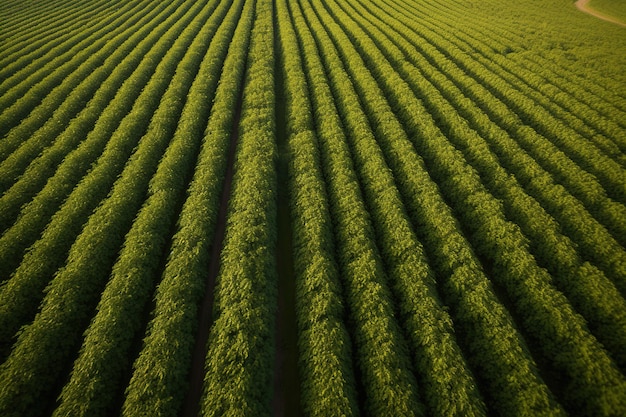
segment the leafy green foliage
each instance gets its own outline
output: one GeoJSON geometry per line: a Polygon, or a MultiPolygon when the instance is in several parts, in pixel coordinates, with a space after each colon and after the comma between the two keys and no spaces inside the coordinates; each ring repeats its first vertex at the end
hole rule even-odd
{"type": "Polygon", "coordinates": [[[290,164],[289,168],[291,205],[293,223],[298,323],[299,329],[300,371],[305,415],[318,416],[338,415],[351,416],[359,415],[354,372],[351,357],[351,344],[346,322],[344,318],[343,289],[336,260],[329,200],[323,174],[317,135],[314,130],[313,111],[309,96],[310,92],[303,68],[303,60],[287,2],[281,0],[277,5],[277,19],[281,50],[283,61],[287,127],[290,164]]]}
{"type": "Polygon", "coordinates": [[[221,2],[221,9],[213,9],[218,4],[214,3],[203,11],[204,16],[211,16],[207,22],[197,22],[202,28],[178,66],[188,70],[176,72],[146,134],[152,136],[171,130],[174,125],[169,115],[176,106],[182,106],[183,102],[175,99],[186,95],[196,74],[205,82],[189,93],[178,127],[149,185],[149,194],[131,229],[125,238],[125,242],[97,308],[98,312],[85,333],[85,338],[79,357],[74,363],[70,380],[64,387],[60,397],[60,404],[53,415],[79,415],[92,416],[113,414],[109,407],[114,402],[116,393],[120,390],[121,378],[131,365],[129,360],[131,345],[142,324],[143,312],[152,293],[162,254],[182,196],[180,190],[184,189],[199,146],[201,130],[189,123],[192,114],[196,115],[194,95],[203,94],[212,95],[217,84],[216,67],[223,63],[218,58],[212,61],[213,65],[204,65],[202,74],[198,72],[203,56],[223,57],[227,50],[224,38],[228,39],[238,18],[237,8],[232,8],[234,16],[223,21],[228,23],[218,37],[216,33],[230,4],[221,2]]]}
{"type": "MultiPolygon", "coordinates": [[[[127,388],[122,414],[126,416],[145,415],[178,415],[188,384],[187,380],[197,325],[198,307],[204,293],[208,273],[211,238],[214,233],[217,220],[217,209],[226,169],[227,149],[244,72],[247,46],[249,41],[254,9],[248,3],[238,18],[236,11],[227,16],[231,25],[238,24],[231,39],[227,30],[222,30],[214,42],[221,49],[228,47],[228,52],[223,65],[224,70],[218,84],[208,123],[201,136],[201,144],[197,162],[186,200],[182,208],[161,282],[157,288],[155,305],[141,351],[133,366],[133,375],[127,388]]],[[[217,82],[218,72],[199,80],[199,90],[190,103],[193,109],[197,105],[208,109],[211,104],[202,83],[217,82]]],[[[201,127],[202,118],[192,117],[189,121],[195,130],[201,127]]],[[[216,66],[221,64],[213,55],[207,55],[208,63],[216,66]]],[[[239,3],[231,10],[241,10],[239,3]]]]}
{"type": "MultiPolygon", "coordinates": [[[[161,25],[160,35],[170,32],[160,45],[147,55],[136,71],[137,76],[129,78],[117,95],[100,118],[91,138],[69,155],[41,192],[26,206],[18,220],[0,239],[0,265],[8,269],[1,271],[12,277],[0,290],[0,324],[3,356],[18,329],[34,317],[45,288],[58,268],[63,265],[69,249],[91,213],[108,193],[149,123],[152,113],[158,104],[152,95],[167,88],[167,77],[151,77],[167,49],[184,28],[185,22],[170,28],[171,21],[165,20],[161,25]],[[106,147],[88,174],[81,178],[89,169],[91,161],[97,157],[99,145],[106,147]],[[20,264],[20,253],[31,244],[20,264]],[[145,81],[152,84],[141,93],[141,87],[145,81]],[[10,265],[20,265],[11,274],[10,265]]],[[[159,70],[170,76],[176,68],[170,61],[159,70]]],[[[170,19],[180,19],[188,9],[179,7],[178,12],[170,16],[170,19]]],[[[152,43],[159,39],[159,31],[155,36],[148,38],[152,43]]]]}
{"type": "Polygon", "coordinates": [[[205,366],[204,393],[201,405],[203,416],[269,416],[272,393],[272,372],[274,345],[274,324],[277,302],[275,253],[276,239],[276,148],[274,115],[275,107],[273,69],[274,71],[273,1],[259,0],[255,5],[255,19],[248,50],[247,65],[241,119],[237,128],[238,139],[234,165],[234,173],[219,273],[217,280],[214,308],[214,321],[210,331],[205,366]]]}
{"type": "MultiPolygon", "coordinates": [[[[0,409],[4,415],[24,415],[27,409],[35,416],[46,405],[53,383],[60,375],[80,344],[80,336],[88,325],[101,293],[109,276],[113,262],[138,209],[144,199],[149,180],[170,138],[167,132],[152,136],[153,131],[142,137],[136,150],[130,158],[108,197],[94,212],[70,249],[66,264],[58,271],[46,289],[41,309],[32,323],[22,330],[10,355],[0,368],[0,374],[5,383],[0,394],[0,409]],[[35,404],[34,399],[40,396],[44,397],[35,404]],[[30,369],[28,375],[21,371],[26,368],[30,369]]],[[[173,74],[178,62],[191,41],[199,30],[199,25],[190,24],[193,18],[202,21],[202,16],[191,6],[176,26],[171,27],[171,34],[183,47],[171,49],[156,71],[165,75],[167,80],[173,74]],[[182,33],[176,32],[174,28],[179,28],[182,33]]],[[[149,98],[162,95],[168,84],[156,76],[146,90],[146,94],[135,105],[134,125],[119,134],[132,136],[140,131],[138,124],[149,120],[156,106],[150,103],[149,98]]],[[[89,194],[93,183],[85,181],[75,191],[89,194]]],[[[64,207],[69,211],[75,207],[67,203],[64,207]]]]}
{"type": "Polygon", "coordinates": [[[294,374],[281,369],[282,336],[297,340],[299,396],[293,401],[306,416],[411,415],[558,415],[609,416],[626,414],[626,75],[626,42],[622,28],[582,14],[567,0],[452,0],[231,0],[119,1],[4,2],[0,14],[0,270],[0,415],[174,415],[199,409],[203,415],[279,415],[284,398],[271,387],[294,374]],[[295,306],[297,335],[274,325],[283,303],[295,306]],[[294,275],[282,274],[283,247],[293,254],[294,275]],[[294,278],[295,301],[277,284],[294,278]],[[292,237],[276,234],[289,221],[292,237]]]}

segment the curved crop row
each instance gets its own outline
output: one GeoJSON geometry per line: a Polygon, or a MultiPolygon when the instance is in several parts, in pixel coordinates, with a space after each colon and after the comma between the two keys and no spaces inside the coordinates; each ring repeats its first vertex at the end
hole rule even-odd
{"type": "Polygon", "coordinates": [[[187,120],[198,115],[195,110],[197,91],[194,95],[189,89],[193,78],[202,77],[204,93],[209,97],[213,94],[223,60],[232,31],[239,17],[239,5],[231,7],[231,16],[225,15],[231,3],[222,2],[198,34],[180,62],[178,69],[153,118],[148,134],[171,132],[176,122],[176,103],[179,97],[189,96],[189,100],[185,102],[179,125],[150,183],[148,194],[142,207],[125,239],[123,247],[98,305],[96,314],[85,334],[85,339],[78,358],[74,363],[72,373],[60,396],[60,404],[53,415],[95,416],[113,414],[109,408],[119,390],[120,379],[130,364],[130,346],[141,326],[142,313],[151,295],[163,251],[179,205],[198,149],[200,136],[197,128],[192,128],[187,120]],[[204,57],[205,64],[202,72],[198,72],[204,57]],[[223,33],[216,33],[223,22],[223,33]],[[211,56],[212,61],[210,66],[206,56],[211,56]]]}
{"type": "Polygon", "coordinates": [[[3,66],[0,72],[0,93],[2,97],[2,111],[6,110],[15,100],[23,95],[31,87],[35,85],[55,70],[57,66],[66,64],[81,49],[76,47],[77,43],[84,48],[90,43],[84,39],[96,38],[97,31],[109,28],[109,24],[124,16],[130,10],[138,11],[142,9],[141,3],[128,3],[128,4],[106,18],[97,23],[94,28],[85,29],[81,31],[63,36],[58,35],[53,38],[57,43],[48,42],[41,45],[45,40],[41,39],[37,41],[29,40],[27,45],[16,45],[16,56],[9,55],[10,50],[6,51],[5,59],[0,60],[3,66]],[[10,92],[12,100],[7,100],[4,96],[10,92]],[[72,53],[68,53],[72,48],[76,49],[72,53]]]}
{"type": "MultiPolygon", "coordinates": [[[[144,28],[138,31],[133,27],[117,36],[122,39],[127,39],[125,43],[117,47],[104,64],[83,79],[54,112],[41,128],[31,133],[29,128],[23,124],[26,129],[17,128],[8,134],[4,143],[14,142],[21,143],[19,147],[0,164],[0,191],[4,193],[0,199],[0,230],[4,231],[16,218],[22,205],[28,202],[53,174],[62,160],[86,138],[105,108],[113,98],[123,83],[132,73],[152,44],[148,41],[156,35],[149,36],[149,31],[155,27],[158,21],[156,17],[163,9],[155,9],[153,15],[145,16],[144,28]]],[[[31,116],[36,119],[41,115],[36,112],[31,116]]],[[[167,14],[161,14],[162,19],[167,14]]]]}
{"type": "Polygon", "coordinates": [[[38,23],[46,18],[40,14],[55,16],[55,14],[67,13],[71,6],[75,6],[78,1],[74,0],[68,1],[52,1],[43,3],[37,2],[22,3],[12,7],[9,1],[4,2],[2,13],[4,15],[6,11],[13,9],[8,15],[13,19],[7,19],[7,23],[3,26],[1,32],[3,37],[10,38],[10,32],[18,32],[21,27],[30,29],[29,25],[38,23]]]}
{"type": "Polygon", "coordinates": [[[351,416],[608,416],[626,415],[626,83],[623,29],[579,13],[569,0],[384,0],[55,0],[43,1],[3,0],[0,15],[0,415],[9,417],[78,416],[351,416]]]}
{"type": "MultiPolygon", "coordinates": [[[[624,171],[622,166],[610,158],[604,155],[594,146],[576,135],[571,128],[567,128],[561,121],[550,116],[548,112],[531,99],[502,80],[499,75],[484,70],[483,61],[476,59],[468,59],[465,53],[459,52],[458,48],[441,46],[441,44],[450,42],[435,31],[421,30],[420,35],[436,45],[439,52],[452,59],[461,69],[486,86],[497,98],[503,102],[520,118],[542,134],[541,140],[546,141],[546,145],[553,148],[548,155],[544,152],[538,157],[563,154],[562,160],[569,160],[569,164],[552,167],[558,171],[566,166],[568,171],[575,168],[571,166],[573,162],[596,177],[609,196],[622,203],[626,203],[626,185],[622,179],[624,171]]],[[[415,28],[415,19],[409,16],[404,18],[415,28]]],[[[568,179],[567,171],[562,176],[568,179]]],[[[420,47],[424,42],[415,45],[420,47]]]]}
{"type": "Polygon", "coordinates": [[[419,16],[427,18],[426,25],[437,22],[437,26],[429,26],[440,31],[447,31],[453,28],[450,39],[459,38],[456,34],[463,34],[463,40],[473,40],[469,50],[480,51],[500,66],[512,66],[540,74],[547,82],[542,83],[545,87],[557,86],[576,99],[598,110],[600,114],[610,116],[609,120],[625,129],[626,123],[620,120],[626,113],[620,98],[616,95],[618,91],[608,86],[606,82],[599,83],[597,79],[591,78],[587,67],[584,74],[576,73],[576,66],[564,65],[552,56],[548,56],[540,49],[531,54],[502,54],[501,51],[511,50],[510,45],[522,50],[528,41],[525,37],[530,29],[527,24],[532,17],[523,15],[524,19],[501,22],[497,25],[488,25],[493,19],[492,14],[476,13],[464,7],[446,3],[423,2],[418,10],[413,4],[402,1],[386,1],[385,5],[411,16],[419,16]],[[467,13],[472,13],[472,19],[467,19],[467,13]],[[458,21],[463,21],[463,25],[454,25],[458,21]]]}
{"type": "MultiPolygon", "coordinates": [[[[33,164],[32,170],[0,198],[0,226],[4,233],[0,239],[0,275],[5,281],[20,263],[25,249],[36,241],[54,214],[97,159],[103,162],[114,156],[115,163],[100,171],[107,176],[110,185],[128,157],[128,153],[105,151],[114,147],[129,153],[135,145],[138,138],[122,137],[125,142],[135,140],[135,144],[120,147],[120,143],[109,140],[131,110],[142,89],[150,80],[159,62],[179,32],[180,26],[171,29],[169,25],[184,14],[185,8],[181,8],[178,13],[168,14],[167,8],[155,17],[157,27],[147,26],[145,30],[152,30],[135,49],[135,53],[124,59],[103,84],[102,88],[80,115],[57,140],[54,146],[33,164]],[[51,168],[47,164],[59,158],[58,152],[65,158],[49,179],[44,176],[51,168]],[[87,136],[75,149],[70,148],[81,135],[87,136]],[[111,92],[107,88],[119,86],[114,98],[110,100],[111,92]],[[95,123],[91,132],[86,132],[92,127],[90,123],[95,123]],[[44,183],[43,189],[33,196],[44,183]],[[103,149],[107,156],[102,156],[103,149]]],[[[101,183],[98,188],[102,199],[108,188],[101,183]]],[[[140,30],[132,40],[137,41],[147,34],[140,30]]],[[[86,205],[85,211],[94,209],[96,201],[91,205],[86,205]]],[[[172,3],[173,8],[184,3],[172,3]]],[[[32,259],[34,254],[23,255],[32,259]]],[[[89,200],[81,200],[84,205],[89,200]]]]}
{"type": "MultiPolygon", "coordinates": [[[[161,40],[155,53],[165,56],[154,71],[150,80],[133,106],[133,111],[126,116],[110,138],[106,148],[95,167],[79,183],[56,212],[52,211],[51,218],[42,215],[40,201],[35,200],[29,211],[29,220],[39,227],[46,226],[42,237],[31,246],[20,265],[0,292],[0,317],[3,353],[10,346],[14,333],[33,316],[43,296],[43,291],[55,272],[65,261],[67,252],[81,231],[90,214],[107,194],[137,144],[147,129],[152,115],[159,103],[154,97],[160,98],[165,91],[176,68],[175,61],[185,52],[179,48],[166,49],[176,41],[190,43],[190,36],[180,36],[183,29],[192,19],[193,9],[182,9],[184,16],[174,15],[179,21],[177,25],[172,26],[161,40]]],[[[59,191],[49,180],[49,192],[53,194],[59,191]]],[[[26,226],[26,232],[30,230],[29,224],[23,225],[18,221],[17,227],[26,226]]],[[[59,187],[62,192],[65,187],[59,187]]],[[[51,210],[46,205],[44,209],[51,210]]],[[[60,181],[66,180],[61,176],[60,181]]],[[[49,194],[42,197],[49,198],[49,194]]]]}
{"type": "MultiPolygon", "coordinates": [[[[111,59],[107,60],[126,39],[130,30],[136,30],[136,25],[147,24],[151,16],[163,9],[158,7],[152,11],[148,10],[147,16],[127,10],[129,16],[123,15],[116,21],[110,22],[112,30],[105,36],[94,33],[95,39],[86,39],[87,46],[78,44],[81,49],[70,51],[71,60],[59,66],[53,61],[46,65],[54,69],[47,76],[43,70],[23,80],[17,80],[18,84],[12,89],[2,94],[0,101],[3,108],[0,118],[1,125],[0,136],[6,136],[0,146],[0,160],[5,161],[11,153],[26,142],[35,144],[35,154],[49,143],[39,139],[34,141],[31,137],[53,114],[57,133],[75,115],[97,87],[97,83],[86,84],[82,82],[93,72],[104,66],[111,64],[111,59]],[[66,100],[73,93],[78,96],[78,100],[66,100]],[[58,111],[63,103],[69,103],[64,110],[58,111]],[[40,75],[46,77],[40,80],[40,75]]],[[[13,175],[6,179],[11,182],[13,175]]],[[[72,39],[72,43],[78,39],[72,39]]]]}
{"type": "MultiPolygon", "coordinates": [[[[88,2],[81,8],[70,7],[59,9],[59,13],[42,17],[48,24],[43,24],[35,20],[30,20],[29,25],[20,26],[18,30],[21,35],[6,41],[6,49],[0,61],[1,70],[0,75],[0,91],[4,92],[6,79],[16,72],[20,72],[35,59],[42,56],[74,36],[80,31],[85,29],[85,25],[102,17],[111,8],[111,4],[104,2],[88,2]]],[[[101,26],[97,24],[93,26],[101,26]]]]}
{"type": "MultiPolygon", "coordinates": [[[[416,367],[418,378],[424,385],[426,400],[433,415],[482,415],[486,412],[473,378],[456,343],[450,318],[438,298],[434,275],[427,262],[421,243],[417,240],[407,217],[392,175],[377,144],[373,132],[365,128],[370,123],[360,107],[359,99],[351,85],[348,75],[343,69],[341,59],[329,44],[324,54],[336,96],[343,98],[339,110],[347,130],[354,160],[361,177],[362,188],[372,216],[382,257],[386,262],[390,280],[393,284],[416,367]]],[[[365,100],[378,135],[393,144],[409,141],[382,95],[368,94],[365,100]]],[[[328,31],[339,39],[338,43],[347,41],[339,27],[329,23],[332,19],[320,10],[320,18],[327,22],[328,31]]],[[[361,72],[354,71],[354,79],[366,85],[365,92],[372,92],[375,81],[361,72]]],[[[346,59],[351,62],[359,62],[355,51],[346,59]]]]}
{"type": "MultiPolygon", "coordinates": [[[[443,201],[437,198],[439,193],[423,170],[414,163],[420,159],[414,152],[410,143],[397,140],[387,141],[388,133],[381,130],[378,136],[395,171],[400,184],[408,189],[415,189],[419,192],[403,194],[413,199],[427,199],[416,203],[412,210],[426,211],[429,216],[419,215],[419,225],[426,223],[433,234],[425,236],[425,241],[433,247],[443,247],[432,255],[437,267],[448,269],[445,275],[452,273],[452,281],[445,286],[451,289],[459,285],[466,294],[473,280],[474,294],[469,300],[481,300],[476,304],[463,305],[468,301],[462,301],[455,319],[467,326],[471,326],[476,333],[467,335],[472,351],[491,366],[478,369],[481,378],[488,378],[488,384],[495,384],[489,395],[498,399],[497,407],[503,412],[520,413],[525,409],[549,413],[558,411],[546,388],[536,374],[533,363],[529,360],[523,343],[512,338],[511,334],[516,333],[501,307],[494,303],[495,297],[486,285],[486,277],[481,284],[480,278],[483,274],[469,250],[462,248],[468,246],[463,241],[453,219],[446,219],[445,213],[449,210],[442,208],[443,201]],[[490,305],[490,315],[483,311],[482,305],[490,305]],[[501,390],[503,384],[511,384],[511,389],[501,390]],[[482,328],[475,325],[482,322],[490,323],[482,328]],[[517,377],[506,377],[509,372],[517,377]],[[444,231],[445,237],[436,237],[444,231]],[[453,247],[450,242],[456,242],[453,247]],[[463,266],[459,265],[461,258],[463,266]],[[499,345],[489,345],[495,342],[499,345]]],[[[362,96],[362,102],[367,104],[374,125],[379,125],[383,121],[374,115],[386,102],[371,78],[368,85],[366,72],[350,66],[348,71],[357,82],[355,86],[362,96]]],[[[344,62],[356,64],[360,59],[354,52],[350,56],[344,55],[344,62]]],[[[448,292],[447,298],[462,298],[464,294],[454,295],[448,292]]],[[[415,114],[424,113],[411,106],[408,110],[415,114]]],[[[338,43],[346,54],[347,45],[338,43]]],[[[392,123],[388,116],[388,123],[392,123]]]]}
{"type": "MultiPolygon", "coordinates": [[[[478,135],[454,118],[448,118],[441,122],[450,133],[447,137],[466,154],[489,189],[495,196],[503,201],[508,217],[519,225],[524,233],[530,238],[531,249],[539,261],[546,265],[559,288],[569,297],[573,304],[596,330],[601,342],[619,359],[618,363],[624,368],[624,351],[626,351],[626,303],[613,284],[596,268],[582,261],[573,242],[560,232],[560,225],[542,209],[537,202],[525,194],[519,183],[500,166],[498,160],[490,151],[486,143],[478,135]]],[[[451,115],[455,113],[455,109],[439,100],[440,110],[436,110],[432,113],[451,115]]],[[[382,41],[379,45],[391,45],[390,39],[378,33],[382,41]]],[[[464,105],[455,100],[459,95],[451,97],[451,101],[458,108],[464,105]]],[[[429,100],[437,95],[437,91],[427,90],[429,100]]],[[[393,64],[398,65],[404,55],[396,55],[393,64]]],[[[596,241],[596,245],[607,247],[606,241],[596,241]]],[[[609,247],[619,248],[618,244],[611,241],[609,247]]],[[[515,153],[512,157],[517,157],[521,153],[515,153]]],[[[367,36],[377,37],[370,32],[367,36]]],[[[575,216],[579,220],[585,216],[575,216]]],[[[415,83],[416,78],[410,80],[415,83]]]]}
{"type": "MultiPolygon", "coordinates": [[[[459,50],[455,45],[450,45],[450,41],[434,33],[429,33],[429,39],[438,49],[428,45],[421,36],[417,36],[415,30],[418,28],[409,17],[376,8],[375,14],[381,16],[390,15],[384,21],[407,39],[403,42],[408,46],[400,46],[404,53],[418,68],[427,71],[428,67],[435,66],[426,75],[435,83],[441,83],[443,79],[448,78],[498,125],[506,131],[548,171],[567,187],[569,191],[583,202],[600,219],[614,225],[621,222],[619,209],[615,212],[616,203],[608,198],[597,180],[577,166],[555,147],[523,123],[519,116],[494,95],[493,91],[480,83],[480,78],[469,77],[462,66],[450,63],[462,60],[462,54],[450,52],[459,50]],[[428,64],[422,55],[428,57],[428,64]],[[415,48],[422,53],[417,55],[415,48]],[[447,52],[447,57],[441,51],[447,52]]],[[[498,83],[499,88],[505,93],[506,84],[498,83]]],[[[490,72],[484,70],[483,75],[490,72]]]]}
{"type": "Polygon", "coordinates": [[[391,292],[387,284],[388,280],[375,240],[375,233],[362,198],[358,180],[348,148],[336,104],[327,79],[320,55],[325,53],[315,36],[319,30],[319,23],[312,24],[310,6],[305,3],[291,9],[297,23],[296,28],[302,48],[307,78],[314,93],[312,97],[325,177],[327,181],[336,238],[338,255],[348,305],[349,325],[353,340],[354,352],[357,358],[357,371],[363,387],[364,412],[374,415],[396,414],[401,415],[422,415],[423,407],[419,400],[407,345],[394,313],[391,292]]]}
{"type": "MultiPolygon", "coordinates": [[[[477,252],[492,262],[493,276],[506,290],[527,333],[535,340],[541,340],[541,353],[551,360],[554,367],[567,376],[565,395],[569,407],[574,407],[588,414],[599,411],[608,414],[621,413],[626,405],[623,400],[626,387],[626,380],[619,372],[600,344],[590,334],[583,319],[574,312],[564,296],[554,289],[549,275],[537,265],[528,251],[528,243],[515,225],[506,220],[501,204],[486,192],[477,175],[464,161],[463,156],[446,140],[432,141],[416,141],[415,145],[426,158],[427,164],[454,206],[456,212],[471,233],[470,239],[477,252]]],[[[406,112],[407,105],[400,105],[411,97],[399,91],[400,80],[395,73],[378,67],[383,61],[373,60],[376,65],[373,69],[390,95],[391,100],[399,104],[395,107],[410,130],[415,129],[418,123],[415,116],[406,112]]],[[[375,49],[368,49],[368,53],[374,53],[375,49]]]]}
{"type": "MultiPolygon", "coordinates": [[[[619,140],[623,133],[623,127],[618,126],[620,112],[606,108],[606,114],[613,116],[612,120],[595,110],[598,104],[597,100],[591,105],[583,100],[590,98],[591,94],[576,94],[566,91],[563,87],[577,87],[577,82],[546,82],[546,77],[554,76],[554,70],[546,71],[545,65],[549,63],[542,59],[538,64],[527,69],[529,59],[517,60],[507,59],[507,56],[492,51],[507,50],[507,45],[519,43],[519,38],[515,39],[512,34],[493,27],[486,31],[484,27],[471,28],[475,23],[474,18],[469,25],[463,25],[460,31],[455,31],[455,34],[463,33],[462,37],[456,36],[458,46],[464,50],[472,50],[476,52],[474,58],[487,68],[501,76],[527,96],[532,97],[557,118],[565,119],[569,125],[604,149],[623,161],[619,152],[619,144],[611,140],[619,140]]],[[[429,15],[429,20],[448,26],[452,22],[462,18],[462,12],[447,4],[445,11],[433,7],[438,12],[429,15]],[[435,17],[445,12],[445,19],[435,17]]],[[[475,15],[475,20],[480,21],[483,16],[475,15]]],[[[425,8],[435,6],[425,4],[425,8]]]]}
{"type": "MultiPolygon", "coordinates": [[[[463,115],[480,119],[481,135],[490,140],[490,146],[497,148],[500,154],[505,153],[504,161],[515,166],[512,170],[532,196],[538,200],[549,213],[557,219],[568,235],[584,249],[580,255],[597,264],[624,294],[624,252],[614,238],[624,241],[626,229],[622,220],[626,209],[620,204],[608,198],[602,188],[586,173],[582,172],[566,158],[559,158],[559,152],[545,145],[545,141],[531,129],[526,126],[514,128],[513,140],[507,139],[508,135],[488,120],[485,115],[493,118],[510,132],[511,121],[517,117],[504,107],[479,85],[470,81],[466,75],[447,64],[445,72],[429,69],[420,54],[415,54],[414,46],[419,44],[423,51],[424,43],[414,39],[412,43],[402,48],[404,55],[399,62],[407,58],[419,66],[419,74],[413,69],[402,68],[401,72],[412,75],[412,85],[419,91],[423,91],[426,102],[431,102],[429,111],[435,113],[440,121],[445,123],[446,111],[432,108],[439,105],[436,96],[440,93],[433,89],[426,80],[431,79],[452,100],[459,100],[460,94],[447,84],[442,74],[451,73],[455,75],[455,83],[463,82],[462,91],[471,93],[472,100],[485,110],[484,115],[472,105],[463,102],[463,115]],[[549,160],[549,165],[565,172],[555,178],[569,185],[568,189],[584,202],[585,206],[568,194],[566,189],[555,184],[537,163],[549,160]],[[511,162],[523,157],[525,153],[520,144],[535,158],[526,158],[522,164],[511,162]],[[613,236],[586,211],[586,206],[612,232],[613,236]]],[[[406,37],[411,36],[407,31],[403,31],[406,37]]],[[[396,25],[387,20],[387,24],[396,25]]]]}
{"type": "MultiPolygon", "coordinates": [[[[12,5],[7,0],[3,4],[2,12],[0,15],[5,23],[0,30],[0,39],[7,43],[16,37],[27,37],[32,36],[32,26],[39,27],[34,31],[41,30],[41,22],[45,20],[47,15],[51,17],[47,24],[61,20],[58,16],[63,16],[71,12],[71,8],[64,7],[54,2],[38,3],[26,3],[34,7],[30,8],[25,6],[25,2],[19,5],[12,5]],[[27,29],[25,32],[21,29],[27,29]]],[[[71,6],[73,2],[68,2],[71,6]]]]}
{"type": "MultiPolygon", "coordinates": [[[[45,400],[80,345],[82,333],[88,325],[121,244],[145,196],[148,184],[172,135],[183,104],[176,95],[164,96],[158,106],[173,115],[174,123],[155,117],[140,141],[108,197],[91,216],[70,249],[65,265],[57,272],[47,288],[40,310],[33,322],[21,332],[10,355],[0,369],[1,378],[7,385],[0,393],[0,409],[4,415],[19,415],[32,407],[32,414],[45,404],[45,400]],[[25,368],[29,369],[29,375],[22,373],[25,368]],[[38,399],[37,404],[33,403],[38,396],[44,397],[38,399]]],[[[181,34],[159,66],[171,75],[165,79],[169,82],[183,55],[214,9],[210,3],[194,5],[188,12],[194,18],[187,21],[181,34]]],[[[138,118],[150,119],[154,112],[160,113],[154,105],[145,105],[136,112],[138,118]]],[[[161,82],[147,88],[151,98],[161,96],[168,83],[161,82]]],[[[132,135],[140,132],[123,129],[123,134],[132,135]]]]}

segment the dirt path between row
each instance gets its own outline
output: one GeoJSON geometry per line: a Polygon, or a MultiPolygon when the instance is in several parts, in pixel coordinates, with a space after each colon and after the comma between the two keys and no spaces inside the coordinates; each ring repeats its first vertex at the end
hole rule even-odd
{"type": "Polygon", "coordinates": [[[281,50],[277,15],[274,13],[274,37],[275,65],[274,72],[276,135],[278,157],[276,165],[277,177],[277,231],[276,254],[277,280],[277,307],[275,327],[274,390],[272,405],[273,417],[302,417],[300,383],[298,372],[298,355],[297,340],[298,334],[296,316],[296,290],[293,254],[289,184],[288,142],[285,89],[283,71],[284,61],[281,50]]]}
{"type": "Polygon", "coordinates": [[[618,19],[600,12],[592,8],[588,5],[591,0],[579,0],[574,4],[579,10],[583,12],[598,18],[615,24],[626,28],[626,23],[618,19]]]}
{"type": "Polygon", "coordinates": [[[208,349],[208,338],[213,319],[212,315],[215,286],[220,267],[220,257],[224,243],[229,198],[234,175],[234,163],[236,150],[239,138],[239,124],[241,117],[243,99],[244,83],[242,79],[240,85],[229,144],[227,159],[227,164],[214,236],[211,248],[210,262],[204,298],[200,307],[198,330],[196,341],[192,357],[192,364],[189,377],[190,385],[184,403],[182,417],[198,417],[201,413],[201,401],[205,370],[205,362],[208,349]]]}

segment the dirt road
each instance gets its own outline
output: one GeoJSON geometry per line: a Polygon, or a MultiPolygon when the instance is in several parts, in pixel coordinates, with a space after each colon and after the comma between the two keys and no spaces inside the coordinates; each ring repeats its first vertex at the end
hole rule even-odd
{"type": "Polygon", "coordinates": [[[577,8],[583,12],[591,15],[598,18],[618,25],[626,28],[626,23],[623,22],[611,16],[602,13],[592,8],[590,8],[588,4],[591,0],[578,0],[575,4],[577,8]]]}

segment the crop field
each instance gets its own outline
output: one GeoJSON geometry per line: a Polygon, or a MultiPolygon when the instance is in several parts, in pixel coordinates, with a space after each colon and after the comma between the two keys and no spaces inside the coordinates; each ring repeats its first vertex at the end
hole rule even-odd
{"type": "MultiPolygon", "coordinates": [[[[626,416],[626,27],[582,12],[569,0],[0,0],[0,417],[209,416],[374,416],[626,416]]],[[[617,0],[592,0],[588,5],[621,20],[625,5],[617,0]]]]}

